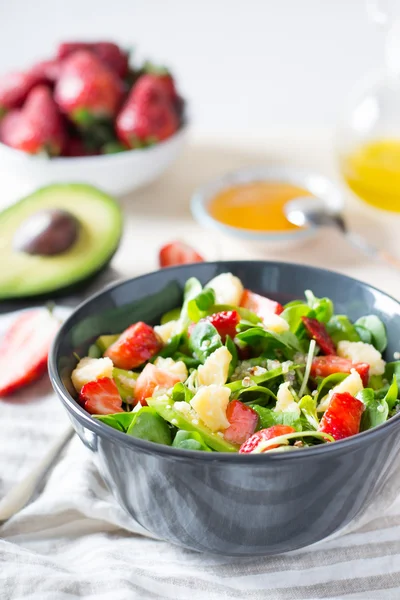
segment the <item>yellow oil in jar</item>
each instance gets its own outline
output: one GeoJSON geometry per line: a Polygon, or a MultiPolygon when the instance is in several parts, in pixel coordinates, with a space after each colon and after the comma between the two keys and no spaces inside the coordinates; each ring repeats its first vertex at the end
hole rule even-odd
{"type": "Polygon", "coordinates": [[[366,143],[342,159],[341,168],[344,179],[355,194],[368,203],[378,208],[400,212],[400,139],[382,139],[366,143]]]}

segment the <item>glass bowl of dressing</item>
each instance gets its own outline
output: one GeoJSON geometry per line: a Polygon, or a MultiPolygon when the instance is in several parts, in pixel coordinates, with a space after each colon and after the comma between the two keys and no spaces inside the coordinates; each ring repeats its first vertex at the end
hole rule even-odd
{"type": "Polygon", "coordinates": [[[192,214],[197,221],[206,228],[216,230],[223,234],[246,241],[265,242],[294,241],[304,239],[313,235],[317,228],[295,226],[286,219],[284,209],[286,203],[296,198],[313,196],[316,202],[324,202],[329,212],[340,213],[344,205],[341,191],[331,180],[322,175],[304,170],[287,166],[262,166],[260,167],[246,168],[229,173],[209,182],[194,193],[191,203],[192,214]]]}

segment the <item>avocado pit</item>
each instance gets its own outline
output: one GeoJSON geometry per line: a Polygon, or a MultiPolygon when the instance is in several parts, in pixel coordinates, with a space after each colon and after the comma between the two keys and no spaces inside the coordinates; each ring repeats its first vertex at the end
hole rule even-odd
{"type": "Polygon", "coordinates": [[[78,219],[72,214],[66,210],[58,209],[44,209],[33,214],[25,220],[15,232],[13,240],[13,246],[14,250],[32,255],[45,256],[53,256],[64,253],[74,245],[78,237],[80,226],[78,219]]]}

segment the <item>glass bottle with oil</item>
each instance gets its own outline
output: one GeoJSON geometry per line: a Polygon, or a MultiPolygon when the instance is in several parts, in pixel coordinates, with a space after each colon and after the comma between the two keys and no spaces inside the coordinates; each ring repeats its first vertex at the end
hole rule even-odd
{"type": "Polygon", "coordinates": [[[378,208],[400,212],[400,17],[387,27],[385,50],[386,63],[383,72],[371,76],[358,87],[351,103],[351,107],[338,129],[337,146],[341,173],[351,190],[366,202],[378,208]]]}

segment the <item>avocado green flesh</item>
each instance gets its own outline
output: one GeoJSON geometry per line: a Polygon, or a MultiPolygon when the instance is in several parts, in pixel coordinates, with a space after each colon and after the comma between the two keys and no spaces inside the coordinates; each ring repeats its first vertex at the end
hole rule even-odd
{"type": "Polygon", "coordinates": [[[96,344],[102,353],[104,353],[113,343],[117,341],[120,336],[120,334],[115,334],[117,335],[103,335],[98,337],[96,341],[96,344]]]}
{"type": "Polygon", "coordinates": [[[117,249],[122,232],[122,216],[120,208],[113,198],[89,185],[83,184],[54,184],[41,189],[0,213],[0,242],[2,261],[0,272],[0,299],[35,296],[61,289],[89,277],[98,271],[106,264],[117,249]],[[62,254],[51,256],[30,255],[13,249],[13,238],[17,230],[24,221],[36,212],[56,207],[66,210],[73,214],[80,222],[80,229],[77,241],[71,248],[62,254]]]}
{"type": "Polygon", "coordinates": [[[157,398],[149,398],[146,400],[148,405],[154,409],[158,414],[166,420],[180,429],[188,431],[194,431],[199,433],[207,445],[214,450],[220,452],[237,452],[240,447],[230,443],[216,433],[212,432],[209,428],[201,424],[193,424],[190,419],[174,408],[172,400],[161,397],[157,398]]]}

